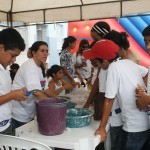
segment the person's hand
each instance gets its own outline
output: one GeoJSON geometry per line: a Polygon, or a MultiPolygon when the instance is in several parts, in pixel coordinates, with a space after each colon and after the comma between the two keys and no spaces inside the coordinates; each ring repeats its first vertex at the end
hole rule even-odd
{"type": "Polygon", "coordinates": [[[141,110],[145,109],[145,108],[148,104],[147,105],[147,100],[148,96],[145,91],[144,87],[142,87],[142,86],[138,84],[136,90],[135,89],[137,99],[136,102],[136,104],[138,109],[141,110]]]}
{"type": "Polygon", "coordinates": [[[14,100],[19,101],[23,101],[27,99],[28,97],[26,95],[26,89],[24,88],[20,89],[11,91],[13,101],[14,100]]]}
{"type": "Polygon", "coordinates": [[[71,85],[74,87],[76,87],[80,88],[81,84],[78,82],[74,82],[76,81],[72,82],[71,81],[71,85]]]}
{"type": "Polygon", "coordinates": [[[138,84],[136,90],[135,90],[137,98],[138,97],[139,97],[141,93],[144,93],[145,91],[144,87],[138,84]]]}
{"type": "Polygon", "coordinates": [[[86,85],[91,84],[92,78],[91,77],[87,80],[86,84],[88,84],[86,85]]]}
{"type": "Polygon", "coordinates": [[[82,62],[82,64],[80,64],[80,67],[86,67],[87,65],[87,63],[86,62],[82,62]]]}
{"type": "Polygon", "coordinates": [[[69,90],[73,88],[74,87],[70,84],[67,84],[63,86],[65,90],[69,90]]]}
{"type": "Polygon", "coordinates": [[[75,87],[76,87],[80,88],[81,86],[82,85],[78,82],[75,82],[75,87]]]}
{"type": "Polygon", "coordinates": [[[147,102],[148,96],[144,91],[143,93],[139,93],[138,95],[138,99],[136,101],[137,108],[140,110],[144,110],[145,108],[148,104],[147,102]]]}
{"type": "Polygon", "coordinates": [[[95,135],[100,135],[101,137],[100,143],[104,142],[106,140],[107,136],[106,130],[104,128],[100,128],[96,130],[95,135]]]}
{"type": "Polygon", "coordinates": [[[92,105],[88,103],[87,103],[82,107],[84,108],[88,108],[92,105]]]}
{"type": "Polygon", "coordinates": [[[79,79],[81,83],[85,80],[83,79],[82,76],[78,76],[79,79]]]}

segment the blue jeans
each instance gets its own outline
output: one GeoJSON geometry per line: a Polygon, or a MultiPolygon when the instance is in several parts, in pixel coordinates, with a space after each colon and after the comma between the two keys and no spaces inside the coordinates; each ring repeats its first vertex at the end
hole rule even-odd
{"type": "Polygon", "coordinates": [[[142,150],[142,149],[146,143],[148,139],[150,134],[150,130],[143,131],[141,132],[127,132],[123,130],[122,130],[119,138],[117,143],[117,147],[116,150],[142,150]]]}
{"type": "Polygon", "coordinates": [[[118,126],[114,127],[111,126],[110,128],[110,132],[111,144],[111,150],[116,150],[117,141],[118,141],[120,134],[122,130],[122,126],[118,126]]]}
{"type": "Polygon", "coordinates": [[[149,137],[147,141],[142,150],[150,150],[150,134],[149,137]]]}

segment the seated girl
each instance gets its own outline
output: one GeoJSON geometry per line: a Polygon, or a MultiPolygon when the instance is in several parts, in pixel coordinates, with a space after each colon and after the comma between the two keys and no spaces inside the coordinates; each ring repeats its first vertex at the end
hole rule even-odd
{"type": "Polygon", "coordinates": [[[64,80],[63,79],[64,76],[62,67],[58,65],[54,65],[49,69],[47,71],[47,76],[53,78],[49,81],[48,85],[49,91],[49,96],[50,94],[52,98],[53,97],[64,96],[65,94],[65,90],[70,90],[74,87],[71,84],[64,80]]]}

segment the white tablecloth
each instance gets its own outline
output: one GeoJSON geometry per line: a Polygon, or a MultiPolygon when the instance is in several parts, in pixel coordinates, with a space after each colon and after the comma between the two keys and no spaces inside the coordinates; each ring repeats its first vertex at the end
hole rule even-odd
{"type": "MultiPolygon", "coordinates": [[[[80,128],[66,128],[66,129],[63,134],[54,136],[49,136],[41,135],[38,130],[36,121],[33,121],[16,129],[16,136],[22,137],[41,142],[51,147],[65,148],[69,149],[80,150],[94,150],[100,140],[100,136],[95,136],[94,134],[99,125],[99,121],[96,121],[92,120],[92,123],[88,126],[80,128]]],[[[109,127],[107,124],[107,131],[109,131],[109,127]]]]}

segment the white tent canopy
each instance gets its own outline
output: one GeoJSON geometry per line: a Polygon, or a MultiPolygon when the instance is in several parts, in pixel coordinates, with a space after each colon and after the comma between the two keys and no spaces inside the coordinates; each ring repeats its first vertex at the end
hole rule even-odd
{"type": "Polygon", "coordinates": [[[103,18],[120,17],[127,16],[135,14],[149,13],[150,11],[150,0],[0,0],[0,21],[4,21],[11,22],[15,21],[19,22],[23,22],[27,24],[27,25],[31,23],[44,23],[48,22],[67,21],[76,21],[83,20],[98,19],[103,18]]]}

